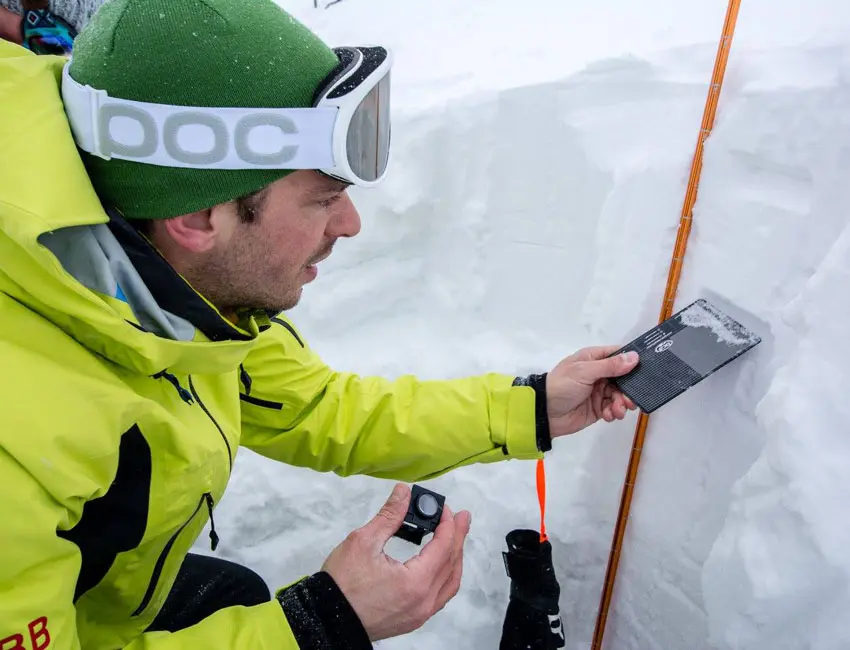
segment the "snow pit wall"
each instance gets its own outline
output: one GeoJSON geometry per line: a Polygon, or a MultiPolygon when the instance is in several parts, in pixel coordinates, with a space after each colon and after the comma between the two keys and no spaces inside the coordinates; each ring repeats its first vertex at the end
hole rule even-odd
{"type": "MultiPolygon", "coordinates": [[[[606,636],[606,647],[644,649],[836,649],[850,646],[846,504],[850,491],[850,439],[844,407],[850,355],[843,343],[850,314],[850,82],[850,51],[846,46],[755,51],[735,43],[714,132],[706,147],[704,171],[677,309],[702,296],[728,305],[765,339],[758,348],[657,412],[651,420],[606,636]]],[[[706,43],[649,56],[603,60],[561,81],[472,94],[421,113],[409,107],[395,112],[393,173],[379,190],[351,192],[365,222],[359,238],[341,244],[291,315],[309,342],[333,367],[394,377],[409,372],[430,379],[497,370],[515,374],[544,370],[582,345],[625,342],[656,322],[716,46],[706,43]]],[[[391,483],[362,477],[342,478],[274,464],[242,449],[228,493],[215,514],[222,541],[217,555],[249,564],[275,588],[317,570],[330,550],[351,530],[371,518],[391,491],[391,483]]],[[[634,422],[633,416],[624,423],[597,426],[556,444],[547,461],[550,536],[562,589],[561,603],[568,648],[589,648],[634,422]]],[[[533,462],[461,469],[426,485],[473,514],[462,590],[443,612],[414,634],[382,643],[380,647],[496,649],[509,591],[500,553],[508,530],[538,525],[533,462]]],[[[412,551],[394,539],[387,550],[399,558],[412,551]]]]}

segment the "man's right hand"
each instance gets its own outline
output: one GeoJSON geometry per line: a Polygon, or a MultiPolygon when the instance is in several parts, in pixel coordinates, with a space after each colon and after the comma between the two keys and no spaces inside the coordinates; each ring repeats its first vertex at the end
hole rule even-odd
{"type": "Polygon", "coordinates": [[[375,641],[404,634],[419,628],[458,593],[462,575],[463,545],[471,524],[470,512],[462,511],[455,515],[445,505],[442,517],[433,537],[417,555],[403,564],[384,554],[384,546],[401,526],[406,514],[411,496],[410,488],[403,484],[397,484],[391,496],[372,521],[351,533],[329,556],[322,567],[335,581],[359,617],[371,640],[375,641]]]}

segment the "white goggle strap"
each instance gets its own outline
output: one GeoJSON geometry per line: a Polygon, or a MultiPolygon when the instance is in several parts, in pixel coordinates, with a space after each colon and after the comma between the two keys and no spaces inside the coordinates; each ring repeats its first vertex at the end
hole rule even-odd
{"type": "Polygon", "coordinates": [[[334,106],[277,109],[267,108],[191,107],[147,103],[111,97],[104,91],[81,85],[69,76],[70,60],[63,69],[62,94],[66,113],[78,146],[83,150],[107,160],[114,158],[159,166],[204,169],[336,169],[333,142],[339,109],[334,106]]]}

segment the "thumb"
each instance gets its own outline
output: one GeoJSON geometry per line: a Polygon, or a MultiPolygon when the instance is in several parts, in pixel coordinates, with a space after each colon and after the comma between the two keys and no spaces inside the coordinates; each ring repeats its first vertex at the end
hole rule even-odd
{"type": "Polygon", "coordinates": [[[397,483],[388,499],[376,515],[364,528],[368,535],[376,540],[382,546],[396,533],[401,526],[407,513],[411,493],[409,487],[402,483],[397,483]]]}
{"type": "Polygon", "coordinates": [[[598,380],[614,377],[619,377],[629,373],[638,365],[639,360],[639,356],[637,352],[631,351],[626,353],[617,355],[603,359],[585,362],[582,365],[582,372],[587,380],[594,382],[598,380]]]}

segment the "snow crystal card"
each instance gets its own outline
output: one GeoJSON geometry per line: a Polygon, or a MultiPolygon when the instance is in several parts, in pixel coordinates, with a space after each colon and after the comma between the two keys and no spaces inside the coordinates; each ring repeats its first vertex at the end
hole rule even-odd
{"type": "Polygon", "coordinates": [[[645,413],[653,412],[761,342],[761,338],[706,300],[701,298],[656,327],[637,338],[617,352],[637,351],[640,356],[640,363],[630,374],[613,380],[620,390],[626,395],[645,413]]]}

